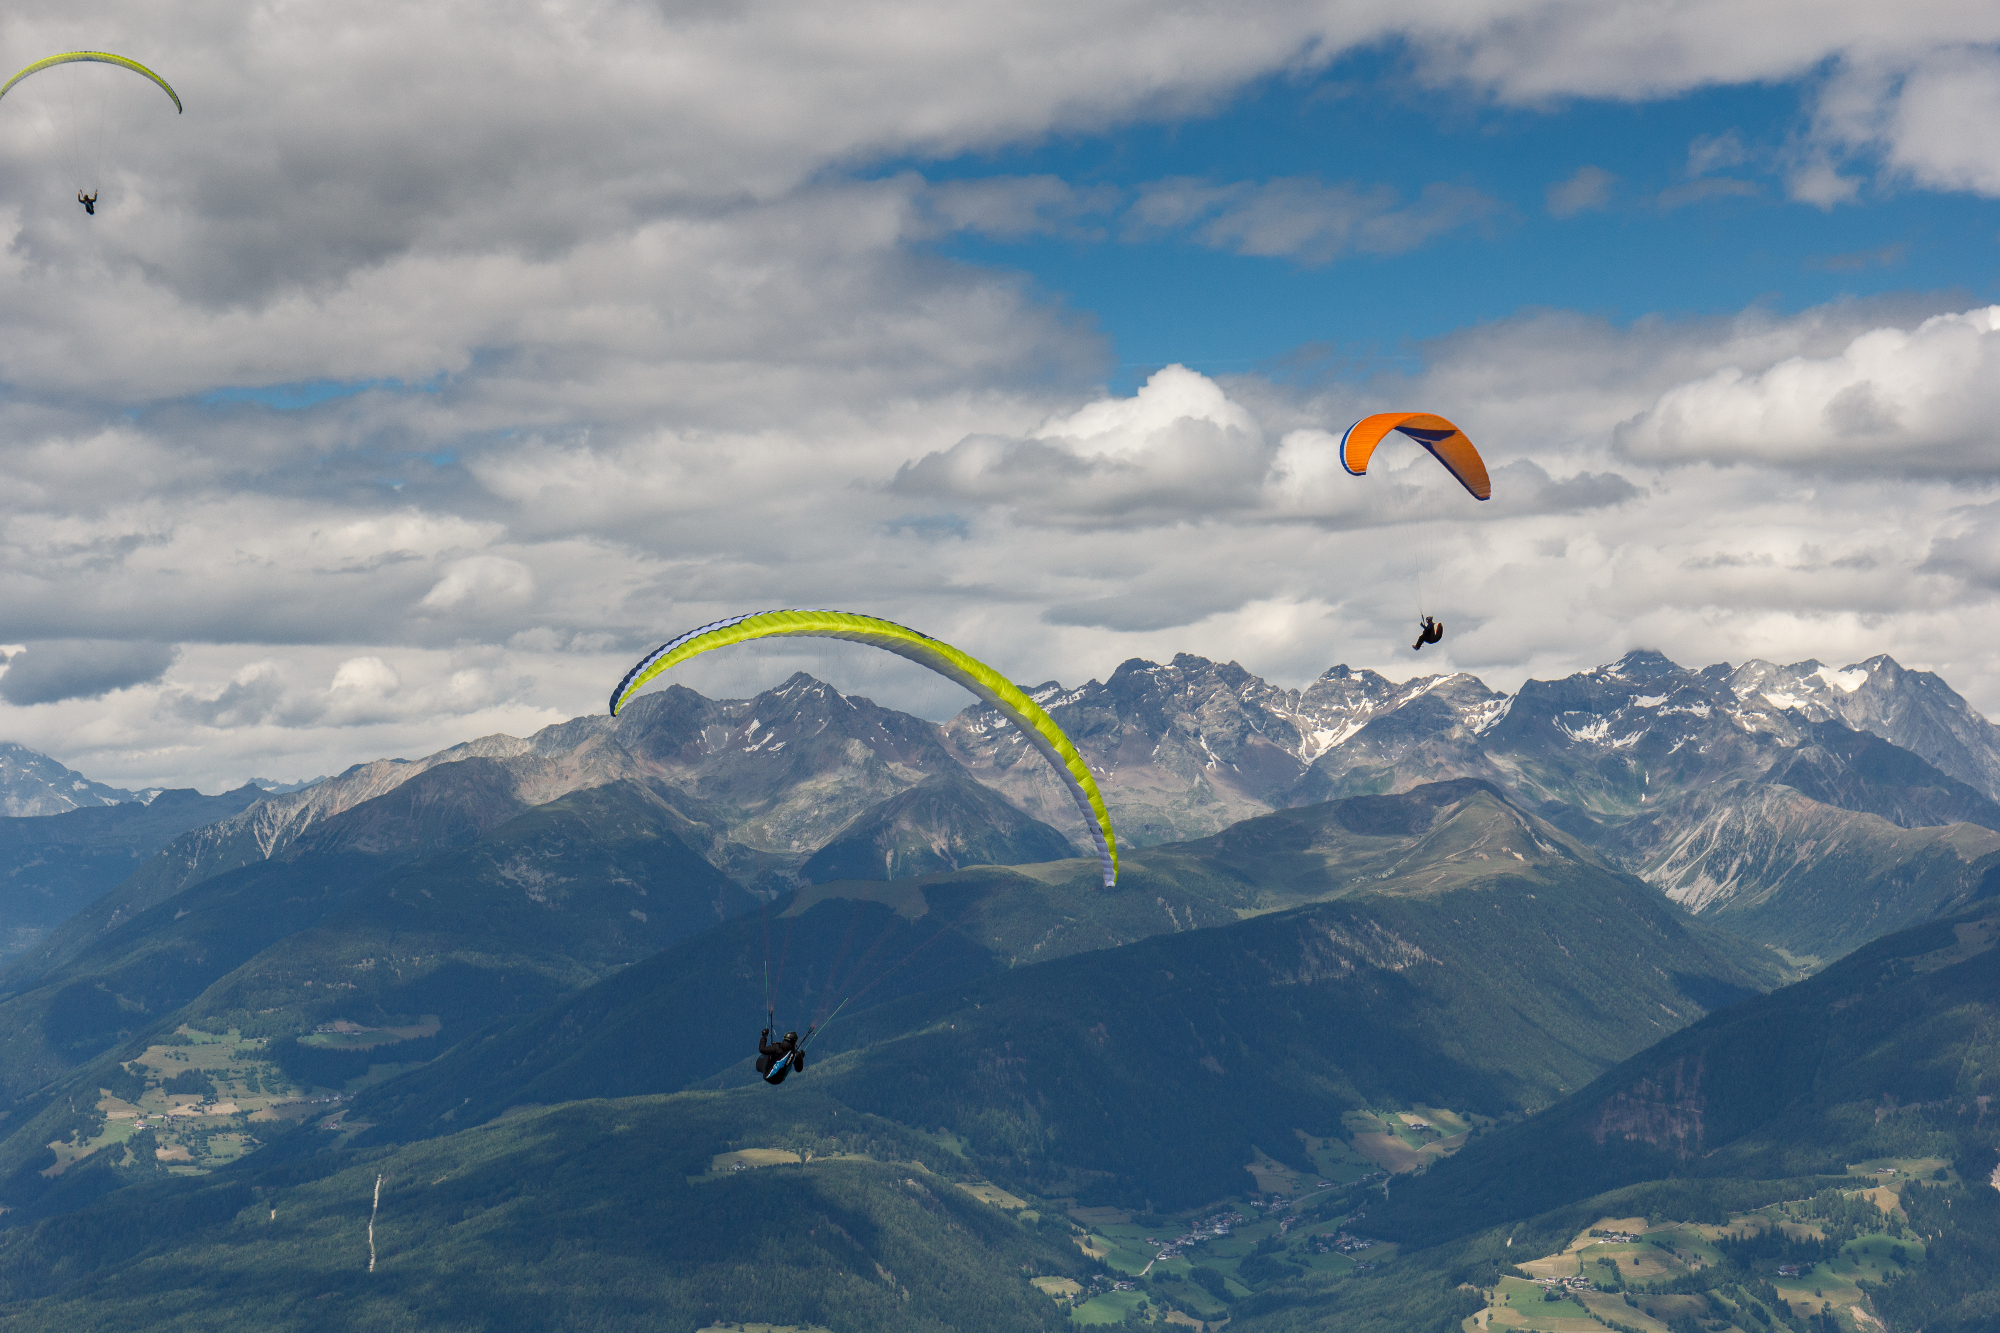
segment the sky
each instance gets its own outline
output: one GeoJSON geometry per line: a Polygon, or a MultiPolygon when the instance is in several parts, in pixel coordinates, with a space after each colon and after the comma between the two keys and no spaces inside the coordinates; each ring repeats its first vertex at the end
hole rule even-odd
{"type": "MultiPolygon", "coordinates": [[[[77,63],[29,76],[0,100],[0,733],[113,785],[228,788],[254,775],[285,781],[595,712],[641,652],[707,620],[763,608],[821,605],[885,616],[946,639],[1023,682],[1102,680],[1126,660],[1198,653],[1298,688],[1337,662],[1401,678],[1463,669],[1504,690],[1654,648],[1685,664],[1895,656],[2000,716],[2000,136],[2000,6],[1481,0],[1002,3],[352,3],[23,1],[0,15],[0,64],[85,48],[129,54],[172,83],[186,111],[131,71],[77,63]],[[1333,450],[1348,423],[1389,409],[1441,412],[1466,429],[1493,470],[1493,500],[1474,502],[1418,447],[1385,445],[1365,478],[1342,473],[1333,450]],[[1410,651],[1419,611],[1446,622],[1441,645],[1410,651]]],[[[893,667],[795,647],[690,663],[686,684],[741,697],[803,668],[934,716],[955,706],[893,667]]]]}

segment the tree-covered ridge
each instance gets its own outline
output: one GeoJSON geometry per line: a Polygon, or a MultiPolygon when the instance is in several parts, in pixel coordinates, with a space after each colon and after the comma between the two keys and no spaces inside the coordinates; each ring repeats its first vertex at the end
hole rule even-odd
{"type": "Polygon", "coordinates": [[[1959,1153],[1963,1135],[1992,1132],[1985,1108],[2000,1072],[2000,914],[1988,907],[1881,939],[1806,981],[1721,1011],[1631,1059],[1532,1122],[1507,1128],[1439,1167],[1393,1201],[1389,1214],[1408,1237],[1438,1238],[1482,1227],[1499,1217],[1528,1215],[1634,1181],[1667,1177],[1782,1177],[1841,1174],[1854,1161],[1959,1153]]]}
{"type": "Polygon", "coordinates": [[[1301,1167],[1297,1134],[1344,1138],[1343,1117],[1361,1106],[1425,1103],[1508,1117],[1548,1103],[1661,1032],[1754,991],[1763,977],[1737,963],[1742,953],[1476,782],[1343,802],[1254,821],[1228,839],[1142,853],[1113,890],[1092,886],[1083,861],[1044,881],[1033,868],[976,871],[913,884],[807,890],[772,914],[723,925],[363,1096],[358,1111],[387,1139],[447,1132],[520,1103],[653,1093],[754,1077],[747,1068],[769,960],[781,1023],[797,1026],[858,993],[816,1045],[814,1077],[852,1103],[907,1123],[952,1127],[987,1172],[1031,1190],[1129,1206],[1182,1206],[1232,1193],[1254,1148],[1301,1167]]]}
{"type": "Polygon", "coordinates": [[[1069,1239],[1069,1223],[1028,1219],[976,1199],[951,1151],[900,1126],[848,1110],[806,1091],[779,1102],[758,1091],[583,1104],[517,1116],[492,1127],[387,1152],[318,1151],[309,1127],[272,1154],[218,1175],[141,1185],[84,1210],[0,1234],[0,1327],[52,1329],[421,1327],[427,1329],[593,1329],[641,1325],[676,1328],[748,1321],[841,1328],[1051,1330],[1063,1322],[1029,1275],[1089,1275],[1094,1265],[1069,1239]],[[712,1171],[717,1156],[755,1147],[803,1164],[712,1171]]]}

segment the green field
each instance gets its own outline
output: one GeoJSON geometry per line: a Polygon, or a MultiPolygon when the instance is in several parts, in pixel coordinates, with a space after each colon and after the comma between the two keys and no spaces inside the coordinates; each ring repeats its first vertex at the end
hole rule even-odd
{"type": "Polygon", "coordinates": [[[1104,1292],[1074,1307],[1071,1312],[1072,1321],[1081,1326],[1123,1323],[1129,1314],[1152,1310],[1151,1302],[1143,1290],[1104,1292]]]}

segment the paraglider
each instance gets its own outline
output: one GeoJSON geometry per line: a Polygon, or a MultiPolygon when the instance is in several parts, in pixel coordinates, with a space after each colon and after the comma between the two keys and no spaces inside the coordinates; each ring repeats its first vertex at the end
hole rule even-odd
{"type": "Polygon", "coordinates": [[[1421,443],[1474,498],[1483,501],[1491,498],[1491,483],[1482,459],[1466,435],[1450,421],[1434,414],[1407,412],[1374,414],[1355,423],[1343,435],[1340,448],[1341,465],[1350,475],[1365,475],[1370,458],[1383,437],[1395,430],[1421,443]]]}
{"type": "MultiPolygon", "coordinates": [[[[1441,415],[1412,412],[1392,412],[1371,415],[1351,425],[1341,438],[1340,455],[1342,466],[1351,475],[1364,476],[1373,453],[1387,435],[1397,431],[1421,444],[1472,497],[1483,502],[1491,498],[1491,482],[1482,458],[1463,431],[1441,415]]],[[[1442,641],[1443,625],[1426,612],[1420,614],[1418,636],[1412,651],[1442,641]]]]}
{"type": "MultiPolygon", "coordinates": [[[[115,90],[107,86],[80,88],[74,85],[66,89],[67,96],[54,100],[44,129],[56,129],[61,151],[78,177],[77,199],[88,215],[95,216],[100,190],[101,160],[114,133],[116,119],[108,102],[115,90]]],[[[32,61],[0,86],[0,104],[19,106],[19,101],[5,102],[9,94],[27,78],[59,67],[79,65],[107,65],[134,73],[156,85],[169,98],[178,115],[185,111],[177,93],[162,77],[141,63],[124,56],[102,51],[71,51],[32,61]]]]}
{"type": "MultiPolygon", "coordinates": [[[[780,1085],[789,1074],[803,1071],[805,1060],[805,1043],[796,1031],[787,1032],[781,1040],[774,1043],[769,1040],[772,1029],[766,1027],[760,1035],[756,1070],[769,1085],[780,1085]]],[[[809,1041],[814,1029],[809,1027],[805,1040],[809,1041]]]]}
{"type": "Polygon", "coordinates": [[[685,633],[647,654],[628,672],[611,694],[609,710],[614,717],[645,684],[677,665],[710,650],[772,637],[814,637],[856,642],[894,653],[953,681],[1002,711],[1052,766],[1070,791],[1098,852],[1105,887],[1115,885],[1118,865],[1116,833],[1088,765],[1069,738],[1036,702],[993,669],[948,644],[898,624],[870,616],[820,609],[784,609],[734,616],[685,633]]]}

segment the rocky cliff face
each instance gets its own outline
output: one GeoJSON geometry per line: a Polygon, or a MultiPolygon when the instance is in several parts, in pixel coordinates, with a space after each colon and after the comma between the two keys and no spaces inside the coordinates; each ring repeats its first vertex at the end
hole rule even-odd
{"type": "MultiPolygon", "coordinates": [[[[1143,846],[1204,835],[1273,809],[1354,794],[1395,791],[1448,776],[1485,775],[1475,761],[1459,772],[1432,754],[1456,756],[1464,742],[1503,713],[1506,700],[1467,675],[1423,677],[1398,685],[1375,673],[1335,666],[1302,691],[1278,688],[1232,664],[1180,653],[1166,666],[1133,658],[1106,680],[1069,690],[1052,681],[1031,691],[1089,760],[1126,845],[1143,846]],[[1406,778],[1392,771],[1415,754],[1406,778]]],[[[998,710],[981,705],[963,711],[943,727],[946,742],[968,770],[1038,817],[1076,837],[1083,833],[1065,787],[1018,737],[998,710]]]]}

